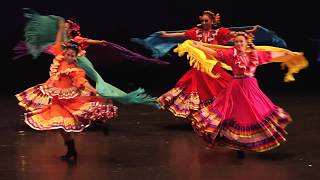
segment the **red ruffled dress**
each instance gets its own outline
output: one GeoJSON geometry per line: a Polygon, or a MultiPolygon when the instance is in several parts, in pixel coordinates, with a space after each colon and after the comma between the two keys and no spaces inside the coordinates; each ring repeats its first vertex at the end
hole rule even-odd
{"type": "MultiPolygon", "coordinates": [[[[183,75],[176,84],[174,88],[165,93],[158,98],[159,103],[161,108],[171,111],[175,116],[186,118],[190,116],[194,112],[209,105],[213,103],[217,95],[223,90],[227,87],[228,83],[232,80],[232,76],[218,65],[213,69],[213,74],[218,74],[221,76],[218,78],[213,78],[206,74],[196,69],[192,68],[183,75]]],[[[230,39],[230,30],[226,28],[213,29],[209,31],[203,31],[200,27],[195,27],[185,32],[185,38],[212,44],[226,44],[230,39]]]]}

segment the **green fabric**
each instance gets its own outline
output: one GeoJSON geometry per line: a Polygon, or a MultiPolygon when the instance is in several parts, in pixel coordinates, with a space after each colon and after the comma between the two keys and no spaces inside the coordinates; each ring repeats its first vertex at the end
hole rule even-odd
{"type": "MultiPolygon", "coordinates": [[[[64,20],[64,18],[58,16],[52,15],[45,16],[38,13],[30,9],[24,8],[28,12],[24,14],[28,19],[25,29],[25,37],[27,44],[29,52],[32,54],[33,58],[37,58],[41,52],[44,52],[47,47],[51,45],[56,41],[56,37],[58,29],[58,24],[59,20],[64,20]]],[[[119,102],[125,104],[142,104],[151,105],[159,108],[156,101],[156,98],[150,96],[146,94],[144,89],[140,88],[136,90],[129,93],[126,93],[112,85],[105,82],[101,76],[95,71],[94,67],[86,56],[79,57],[77,62],[79,66],[83,68],[86,72],[87,76],[91,79],[96,82],[96,89],[99,95],[119,102]]],[[[64,40],[68,40],[66,37],[66,31],[64,34],[64,40]]]]}
{"type": "Polygon", "coordinates": [[[150,105],[154,106],[158,108],[157,102],[155,97],[152,97],[146,94],[144,89],[140,88],[136,90],[129,93],[125,93],[125,92],[108,83],[105,82],[99,74],[95,71],[94,67],[87,57],[86,56],[82,56],[78,58],[77,63],[79,66],[85,70],[88,77],[96,82],[96,89],[99,95],[119,102],[125,104],[143,104],[150,105]]]}
{"type": "Polygon", "coordinates": [[[41,53],[44,49],[51,45],[55,42],[58,29],[58,24],[59,20],[64,20],[62,17],[53,15],[44,16],[39,14],[31,9],[25,8],[26,13],[24,15],[28,20],[24,29],[25,33],[24,35],[26,40],[29,52],[32,54],[33,58],[37,58],[41,53]]]}

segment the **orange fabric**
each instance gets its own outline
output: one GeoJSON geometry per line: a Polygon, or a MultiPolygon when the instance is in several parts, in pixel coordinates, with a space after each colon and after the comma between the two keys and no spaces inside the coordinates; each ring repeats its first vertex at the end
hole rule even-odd
{"type": "Polygon", "coordinates": [[[41,114],[38,115],[40,115],[44,118],[42,119],[51,119],[55,117],[62,117],[68,119],[66,118],[71,118],[75,120],[76,120],[75,117],[62,106],[61,105],[57,99],[53,98],[52,104],[43,109],[41,114]]]}
{"type": "Polygon", "coordinates": [[[62,43],[60,41],[59,43],[55,43],[54,45],[49,48],[49,52],[53,54],[54,55],[62,54],[63,52],[62,48],[60,47],[62,47],[62,43]]]}
{"type": "Polygon", "coordinates": [[[81,71],[75,71],[77,72],[72,72],[71,74],[73,82],[73,85],[76,87],[80,87],[84,85],[84,84],[88,82],[85,78],[85,72],[81,71]]]}
{"type": "Polygon", "coordinates": [[[65,107],[67,107],[70,112],[80,109],[85,103],[92,102],[97,102],[106,103],[106,99],[103,98],[99,96],[79,96],[74,98],[65,100],[60,98],[59,103],[65,107]]]}
{"type": "Polygon", "coordinates": [[[86,38],[79,36],[75,36],[77,37],[73,38],[73,41],[77,42],[80,46],[83,51],[85,49],[88,48],[89,44],[88,43],[88,38],[86,38]]]}
{"type": "Polygon", "coordinates": [[[64,56],[58,54],[53,61],[50,68],[50,79],[46,82],[42,84],[37,88],[28,89],[25,96],[25,92],[21,93],[17,97],[19,101],[26,102],[25,104],[21,103],[22,106],[29,106],[26,103],[40,102],[43,104],[30,106],[35,108],[29,110],[31,111],[25,114],[25,122],[34,129],[39,130],[48,130],[61,128],[68,132],[80,132],[85,128],[89,126],[91,121],[101,120],[103,121],[117,117],[117,107],[112,105],[112,102],[108,102],[105,98],[91,95],[96,93],[86,87],[87,80],[85,78],[85,71],[79,67],[74,63],[69,63],[64,60],[64,56]],[[43,103],[42,100],[48,100],[43,103]],[[43,99],[42,96],[48,97],[43,99]],[[41,91],[40,95],[37,91],[41,91]],[[39,95],[42,98],[38,98],[39,95]]]}
{"type": "Polygon", "coordinates": [[[58,88],[63,88],[78,87],[78,88],[82,86],[87,82],[88,82],[85,78],[85,71],[79,68],[76,64],[72,63],[70,63],[70,64],[63,60],[61,60],[57,69],[57,73],[56,74],[70,70],[75,70],[68,73],[66,73],[60,74],[58,79],[56,80],[52,80],[51,78],[47,81],[48,85],[51,85],[58,88]]]}
{"type": "Polygon", "coordinates": [[[82,108],[85,103],[94,102],[100,102],[104,103],[107,101],[103,98],[98,96],[79,96],[71,99],[61,99],[53,98],[52,103],[50,106],[48,106],[41,111],[41,114],[42,118],[47,119],[51,119],[55,117],[59,117],[68,118],[75,119],[73,120],[78,121],[75,116],[69,113],[82,108]]]}

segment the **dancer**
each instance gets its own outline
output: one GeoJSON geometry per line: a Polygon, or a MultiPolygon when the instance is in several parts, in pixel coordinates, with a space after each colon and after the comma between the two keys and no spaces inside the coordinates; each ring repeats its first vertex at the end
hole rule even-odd
{"type": "Polygon", "coordinates": [[[237,150],[239,157],[244,157],[244,150],[259,152],[267,151],[277,147],[286,140],[284,136],[287,134],[285,127],[292,121],[288,113],[273,103],[260,89],[254,75],[257,66],[272,62],[282,62],[288,69],[288,73],[285,78],[285,81],[294,81],[293,74],[308,66],[308,62],[301,53],[292,52],[288,50],[279,48],[265,46],[255,47],[252,42],[253,36],[244,32],[236,32],[234,35],[234,47],[229,47],[204,44],[194,41],[187,41],[179,46],[175,50],[181,57],[184,53],[188,53],[190,58],[195,66],[205,68],[212,68],[205,62],[212,61],[217,61],[231,66],[234,76],[228,85],[216,98],[214,102],[210,105],[201,109],[192,115],[192,124],[195,131],[211,146],[217,143],[237,150]]]}
{"type": "MultiPolygon", "coordinates": [[[[232,80],[232,76],[218,65],[212,70],[211,76],[194,68],[192,68],[183,75],[176,84],[174,88],[165,93],[158,98],[159,103],[161,108],[172,112],[176,116],[186,118],[190,116],[194,112],[213,103],[218,93],[227,87],[228,82],[232,80]]],[[[197,27],[191,29],[183,33],[163,33],[163,37],[176,37],[183,36],[189,39],[214,44],[226,44],[231,38],[232,31],[224,28],[213,29],[213,26],[219,22],[219,14],[216,15],[210,11],[204,11],[201,17],[201,28],[197,27]]]]}
{"type": "Polygon", "coordinates": [[[153,58],[158,58],[165,57],[169,53],[171,49],[175,47],[179,44],[188,39],[192,39],[213,44],[222,43],[220,42],[225,41],[224,45],[229,42],[228,38],[228,31],[252,31],[250,30],[255,29],[254,33],[255,37],[254,43],[258,45],[270,45],[278,47],[286,48],[287,46],[286,42],[281,38],[277,36],[275,32],[271,31],[264,27],[258,25],[256,26],[247,26],[237,27],[219,28],[220,24],[220,16],[217,12],[217,15],[210,11],[203,11],[202,15],[198,18],[202,23],[188,30],[161,31],[156,32],[151,34],[144,39],[138,38],[131,38],[131,41],[143,45],[147,49],[151,50],[153,58]],[[214,15],[214,19],[210,18],[214,15]],[[219,37],[222,38],[219,41],[219,37]]]}
{"type": "MultiPolygon", "coordinates": [[[[37,58],[41,52],[44,52],[52,54],[52,46],[56,39],[57,25],[60,21],[64,21],[63,17],[51,15],[45,16],[41,15],[36,12],[29,9],[25,9],[29,12],[24,14],[29,20],[25,28],[25,34],[26,42],[20,43],[15,49],[18,56],[15,58],[19,58],[30,53],[35,58],[37,58]]],[[[144,89],[140,88],[134,91],[127,93],[108,83],[107,84],[94,68],[92,64],[86,56],[83,54],[78,57],[77,64],[85,70],[89,78],[96,82],[96,89],[98,94],[124,104],[142,104],[151,105],[157,107],[156,103],[156,99],[146,94],[144,89]]],[[[79,43],[82,50],[85,50],[89,45],[94,44],[102,45],[107,47],[109,51],[114,51],[118,53],[125,59],[140,62],[166,64],[165,62],[161,63],[159,60],[150,59],[126,49],[118,45],[102,40],[97,40],[81,37],[79,24],[73,20],[67,20],[64,27],[65,27],[61,41],[66,42],[72,40],[79,43]]]]}
{"type": "Polygon", "coordinates": [[[61,157],[62,160],[73,161],[77,161],[77,152],[75,146],[75,141],[73,137],[73,132],[81,132],[85,128],[89,126],[92,121],[105,121],[113,118],[117,116],[117,107],[113,105],[111,101],[97,95],[95,88],[93,88],[85,78],[85,71],[79,67],[76,63],[78,55],[85,53],[80,47],[78,43],[71,41],[65,45],[63,51],[61,47],[61,39],[64,28],[64,23],[60,23],[60,27],[58,32],[56,44],[52,48],[52,52],[56,55],[50,68],[50,77],[46,82],[30,88],[16,95],[20,105],[26,110],[28,111],[25,115],[25,123],[35,130],[49,130],[58,129],[67,147],[67,153],[61,157]]]}

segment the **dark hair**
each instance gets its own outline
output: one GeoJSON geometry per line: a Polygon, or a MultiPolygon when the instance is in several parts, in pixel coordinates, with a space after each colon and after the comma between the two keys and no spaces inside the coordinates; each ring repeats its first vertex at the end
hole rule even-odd
{"type": "Polygon", "coordinates": [[[211,11],[207,10],[202,12],[202,16],[205,15],[207,15],[213,22],[215,19],[215,14],[211,11]]]}
{"type": "Polygon", "coordinates": [[[77,54],[78,54],[80,50],[80,46],[77,42],[70,40],[72,41],[69,41],[65,46],[66,51],[68,49],[74,50],[76,53],[77,54]]]}
{"type": "Polygon", "coordinates": [[[79,36],[79,33],[77,31],[71,30],[69,34],[70,36],[71,34],[71,38],[76,38],[74,37],[79,36]]]}
{"type": "Polygon", "coordinates": [[[213,24],[213,25],[216,29],[220,24],[220,14],[218,13],[213,13],[213,11],[207,10],[206,10],[202,12],[202,16],[206,15],[207,16],[212,20],[213,24]]]}

